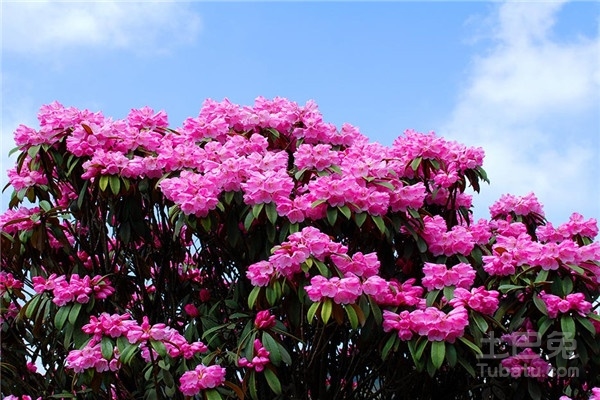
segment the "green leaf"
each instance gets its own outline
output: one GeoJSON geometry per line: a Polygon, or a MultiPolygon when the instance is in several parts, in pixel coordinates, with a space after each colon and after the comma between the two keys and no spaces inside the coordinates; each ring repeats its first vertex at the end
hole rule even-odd
{"type": "Polygon", "coordinates": [[[258,397],[256,385],[256,373],[252,370],[249,374],[249,378],[248,385],[251,398],[255,400],[259,400],[258,397]]]}
{"type": "Polygon", "coordinates": [[[49,212],[50,211],[52,207],[50,203],[46,200],[41,200],[39,203],[40,208],[44,211],[47,212],[49,212]]]}
{"type": "Polygon", "coordinates": [[[269,357],[272,363],[276,366],[280,366],[282,359],[277,341],[267,332],[263,332],[262,338],[262,342],[264,346],[270,353],[269,357]]]}
{"type": "Polygon", "coordinates": [[[35,159],[41,147],[41,145],[35,145],[33,146],[32,146],[27,149],[27,153],[30,157],[31,159],[35,159]]]}
{"type": "Polygon", "coordinates": [[[107,186],[108,188],[109,180],[109,176],[104,175],[100,177],[99,182],[99,187],[102,192],[106,191],[107,186]]]}
{"type": "Polygon", "coordinates": [[[386,226],[384,221],[382,217],[378,215],[374,215],[376,216],[371,216],[372,219],[375,224],[381,233],[384,234],[386,231],[386,226]]]}
{"type": "Polygon", "coordinates": [[[447,343],[446,346],[446,351],[445,356],[446,354],[446,359],[448,362],[449,366],[453,368],[456,365],[457,361],[457,354],[455,346],[453,344],[447,343]]]}
{"type": "Polygon", "coordinates": [[[352,213],[350,209],[347,205],[343,205],[342,207],[338,206],[338,210],[344,215],[346,219],[350,220],[352,213]]]}
{"type": "Polygon", "coordinates": [[[590,320],[584,317],[578,316],[576,316],[576,319],[579,324],[587,330],[594,336],[596,335],[596,330],[594,326],[590,321],[590,320]]]}
{"type": "Polygon", "coordinates": [[[205,400],[222,400],[221,394],[215,389],[209,389],[204,391],[205,400]]]}
{"type": "Polygon", "coordinates": [[[392,333],[388,339],[383,347],[381,352],[382,358],[382,360],[386,360],[390,351],[394,345],[398,337],[396,334],[392,333]]]}
{"type": "Polygon", "coordinates": [[[475,354],[482,355],[482,352],[480,348],[472,342],[464,337],[459,337],[458,339],[464,344],[468,346],[475,354]]]}
{"type": "Polygon", "coordinates": [[[542,316],[538,321],[538,333],[541,338],[544,334],[545,334],[549,327],[553,325],[555,319],[551,319],[546,316],[542,316]]]}
{"type": "Polygon", "coordinates": [[[61,330],[66,322],[69,315],[71,309],[71,305],[67,305],[59,308],[59,309],[55,316],[54,320],[54,324],[57,329],[57,330],[61,330]]]}
{"type": "Polygon", "coordinates": [[[562,279],[562,286],[563,292],[565,296],[571,293],[573,289],[573,281],[567,276],[562,279]]]}
{"type": "Polygon", "coordinates": [[[489,327],[488,323],[487,322],[484,317],[479,314],[475,312],[474,311],[471,315],[474,321],[479,329],[482,333],[486,333],[489,327]]]}
{"type": "Polygon", "coordinates": [[[313,323],[312,322],[319,307],[320,303],[316,302],[318,303],[313,303],[309,308],[307,312],[307,319],[309,323],[313,323]]]}
{"type": "Polygon", "coordinates": [[[150,340],[150,343],[153,349],[163,358],[167,356],[167,350],[163,342],[161,341],[154,340],[150,340]]]}
{"type": "Polygon", "coordinates": [[[431,358],[433,365],[435,369],[439,369],[443,362],[445,357],[445,342],[441,341],[432,341],[431,344],[431,358]]]}
{"type": "Polygon", "coordinates": [[[383,320],[382,313],[382,312],[378,304],[370,297],[369,298],[369,302],[372,314],[377,325],[381,325],[383,320]]]}
{"type": "Polygon", "coordinates": [[[356,225],[360,228],[364,223],[367,217],[367,213],[365,212],[359,212],[361,213],[356,213],[354,216],[356,225]]]}
{"type": "Polygon", "coordinates": [[[517,290],[525,288],[525,286],[514,285],[510,284],[503,284],[498,287],[498,290],[503,293],[507,293],[511,291],[517,290]]]}
{"type": "Polygon", "coordinates": [[[112,341],[109,337],[104,336],[102,339],[101,344],[101,349],[102,357],[107,360],[109,360],[112,358],[114,349],[114,345],[112,341]]]}
{"type": "Polygon", "coordinates": [[[545,303],[544,302],[539,296],[535,295],[532,297],[534,304],[542,314],[547,315],[548,315],[545,303]]]}
{"type": "Polygon", "coordinates": [[[123,364],[128,365],[138,349],[137,345],[128,344],[120,353],[119,359],[123,364]]]}
{"type": "Polygon", "coordinates": [[[33,297],[32,298],[23,308],[25,310],[24,314],[27,319],[30,319],[36,310],[39,303],[42,297],[42,294],[38,294],[33,297]]]}
{"type": "Polygon", "coordinates": [[[268,203],[265,208],[268,220],[273,224],[277,221],[278,215],[276,208],[276,205],[273,203],[268,203]]]}
{"type": "Polygon", "coordinates": [[[280,395],[282,392],[281,386],[280,382],[278,378],[272,370],[268,368],[267,367],[264,371],[264,375],[270,388],[275,394],[280,395]]]}
{"type": "Polygon", "coordinates": [[[253,213],[254,218],[258,218],[260,215],[265,205],[265,203],[257,203],[259,204],[255,204],[252,209],[252,215],[253,213]]]}
{"type": "Polygon", "coordinates": [[[327,220],[331,226],[334,226],[336,221],[337,221],[338,212],[337,208],[328,208],[327,211],[327,220]]]}
{"type": "Polygon", "coordinates": [[[249,211],[247,214],[244,221],[244,227],[246,231],[249,231],[255,219],[253,212],[249,211]]]}
{"type": "Polygon", "coordinates": [[[326,325],[329,320],[331,316],[333,307],[332,300],[329,298],[327,298],[322,302],[321,315],[322,320],[326,325]]]}
{"type": "Polygon", "coordinates": [[[434,303],[440,291],[441,290],[437,289],[429,292],[426,297],[426,305],[429,307],[431,307],[434,303]]]}
{"type": "Polygon", "coordinates": [[[119,194],[120,190],[120,183],[121,185],[120,179],[118,176],[114,175],[111,175],[109,181],[110,187],[112,192],[115,196],[119,194]]]}
{"type": "Polygon", "coordinates": [[[419,339],[411,339],[408,343],[408,347],[415,364],[421,364],[421,358],[428,341],[422,337],[417,338],[419,339]]]}
{"type": "Polygon", "coordinates": [[[77,318],[81,309],[82,305],[81,303],[74,303],[71,308],[68,318],[69,323],[73,325],[77,322],[77,318]]]}
{"type": "Polygon", "coordinates": [[[250,309],[254,308],[257,299],[261,289],[261,287],[257,286],[253,288],[249,295],[248,300],[248,305],[250,309]]]}
{"type": "Polygon", "coordinates": [[[565,337],[574,338],[575,338],[576,330],[575,323],[573,319],[570,315],[563,315],[560,320],[562,332],[565,337]]]}
{"type": "Polygon", "coordinates": [[[428,248],[427,244],[423,238],[419,236],[418,235],[416,239],[417,242],[417,246],[419,250],[420,253],[424,253],[426,252],[428,248]]]}
{"type": "Polygon", "coordinates": [[[443,294],[447,301],[454,299],[454,293],[455,287],[453,286],[445,286],[443,289],[443,294]]]}
{"type": "Polygon", "coordinates": [[[413,171],[417,171],[418,168],[422,161],[422,157],[417,157],[411,162],[410,166],[413,171]]]}
{"type": "Polygon", "coordinates": [[[350,322],[351,326],[354,330],[358,328],[358,317],[354,309],[354,308],[349,305],[345,305],[343,308],[345,309],[347,315],[350,322]]]}

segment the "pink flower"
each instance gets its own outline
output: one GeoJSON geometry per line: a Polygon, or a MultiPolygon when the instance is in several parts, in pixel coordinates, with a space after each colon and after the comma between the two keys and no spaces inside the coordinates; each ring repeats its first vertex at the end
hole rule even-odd
{"type": "Polygon", "coordinates": [[[257,329],[269,329],[275,326],[275,316],[270,314],[271,313],[267,310],[263,310],[258,312],[255,318],[254,324],[257,329]]]}
{"type": "Polygon", "coordinates": [[[476,272],[469,264],[463,263],[459,263],[448,270],[445,264],[425,263],[423,269],[425,276],[422,280],[423,286],[429,290],[441,289],[448,286],[454,286],[464,288],[470,288],[475,280],[476,272]]]}
{"type": "Polygon", "coordinates": [[[559,313],[564,314],[572,310],[578,312],[581,316],[585,316],[590,313],[592,306],[591,302],[586,301],[583,293],[577,293],[569,294],[564,298],[551,294],[547,294],[541,291],[540,296],[546,306],[549,317],[556,318],[559,313]]]}
{"type": "Polygon", "coordinates": [[[500,293],[494,290],[488,292],[483,286],[474,288],[469,292],[469,290],[462,288],[456,288],[454,292],[454,298],[448,302],[454,307],[463,306],[479,312],[486,315],[492,315],[497,310],[499,302],[498,297],[500,293]]]}
{"type": "Polygon", "coordinates": [[[198,316],[199,314],[198,308],[193,304],[191,303],[189,303],[184,306],[184,310],[189,317],[194,318],[198,316]]]}
{"type": "Polygon", "coordinates": [[[151,339],[154,340],[161,341],[168,336],[168,330],[165,324],[159,323],[154,325],[150,325],[147,316],[143,316],[143,321],[141,325],[132,325],[129,329],[126,334],[128,341],[132,344],[143,342],[151,339]]]}
{"type": "Polygon", "coordinates": [[[253,369],[257,372],[262,372],[264,369],[266,364],[270,363],[269,357],[270,353],[262,344],[259,339],[255,339],[254,344],[254,356],[251,361],[247,360],[245,357],[239,358],[238,363],[239,366],[253,369]]]}
{"type": "Polygon", "coordinates": [[[359,278],[352,274],[349,274],[343,278],[333,277],[328,279],[320,275],[315,276],[311,280],[311,285],[305,286],[305,289],[309,298],[315,302],[320,301],[324,298],[332,298],[335,303],[340,304],[347,304],[354,303],[362,293],[362,287],[359,278]]]}
{"type": "Polygon", "coordinates": [[[91,316],[89,323],[82,327],[82,332],[92,335],[97,339],[98,339],[105,335],[115,338],[126,335],[136,322],[130,320],[130,314],[124,314],[123,315],[115,314],[111,315],[107,313],[102,313],[99,317],[91,316]]]}
{"type": "Polygon", "coordinates": [[[530,348],[527,348],[517,355],[506,358],[501,361],[502,367],[508,369],[510,372],[511,377],[516,378],[523,376],[535,378],[539,381],[543,381],[547,379],[552,367],[548,362],[544,360],[530,348]]]}
{"type": "Polygon", "coordinates": [[[246,275],[251,282],[252,286],[259,286],[263,287],[268,285],[271,278],[274,275],[275,271],[273,264],[268,261],[260,261],[256,263],[249,266],[246,275]]]}
{"type": "Polygon", "coordinates": [[[226,369],[217,365],[207,366],[200,364],[193,370],[185,372],[180,379],[180,389],[183,394],[187,396],[193,396],[197,394],[202,390],[210,388],[214,388],[221,385],[225,382],[225,377],[226,369]]]}

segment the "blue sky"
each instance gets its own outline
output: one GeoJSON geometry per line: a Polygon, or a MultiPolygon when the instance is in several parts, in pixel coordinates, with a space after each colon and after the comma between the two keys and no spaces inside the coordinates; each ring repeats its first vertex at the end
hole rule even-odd
{"type": "MultiPolygon", "coordinates": [[[[388,145],[407,128],[430,132],[470,145],[483,147],[487,154],[484,165],[492,182],[475,199],[475,216],[487,218],[489,205],[503,193],[522,195],[535,191],[552,223],[565,222],[573,210],[600,220],[600,2],[322,2],[2,2],[2,115],[0,149],[0,167],[3,172],[12,164],[6,155],[12,146],[12,133],[19,123],[37,127],[36,112],[41,105],[58,99],[64,105],[103,111],[106,116],[124,117],[130,109],[146,105],[167,111],[171,125],[176,128],[188,116],[196,116],[205,98],[222,99],[226,97],[240,104],[252,104],[256,96],[283,96],[300,103],[314,98],[326,119],[340,126],[344,121],[353,124],[373,140],[388,145]]],[[[7,192],[0,198],[5,208],[7,192]]]]}

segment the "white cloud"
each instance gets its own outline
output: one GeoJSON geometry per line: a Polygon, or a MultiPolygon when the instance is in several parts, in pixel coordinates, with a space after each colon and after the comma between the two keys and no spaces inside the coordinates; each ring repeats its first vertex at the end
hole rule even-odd
{"type": "Polygon", "coordinates": [[[191,11],[189,4],[176,2],[129,2],[123,1],[101,2],[2,2],[3,18],[2,30],[3,38],[3,51],[25,55],[51,55],[66,49],[81,48],[125,49],[140,52],[164,52],[174,44],[190,42],[196,39],[201,27],[200,17],[191,11]]]}
{"type": "Polygon", "coordinates": [[[523,195],[533,191],[544,205],[548,219],[558,222],[566,220],[572,211],[582,212],[587,217],[600,217],[600,97],[600,37],[581,37],[567,42],[555,38],[553,27],[556,19],[560,17],[561,3],[555,2],[508,2],[500,5],[493,17],[493,45],[489,50],[473,59],[468,78],[453,112],[442,133],[466,143],[482,146],[486,152],[485,167],[492,182],[490,186],[483,186],[482,195],[476,196],[475,204],[477,216],[487,216],[487,207],[503,193],[523,195]]]}

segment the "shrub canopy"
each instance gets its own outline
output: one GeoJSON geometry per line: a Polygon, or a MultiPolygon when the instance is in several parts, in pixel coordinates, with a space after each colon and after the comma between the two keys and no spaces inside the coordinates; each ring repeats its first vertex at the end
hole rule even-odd
{"type": "Polygon", "coordinates": [[[1,394],[14,397],[146,399],[192,398],[308,399],[547,398],[600,396],[600,341],[600,319],[593,309],[599,297],[600,243],[593,241],[598,232],[596,221],[574,214],[568,222],[556,227],[545,220],[543,209],[533,194],[522,197],[504,195],[490,209],[490,220],[473,221],[470,191],[478,192],[486,178],[483,150],[408,130],[388,147],[371,142],[349,123],[339,129],[324,120],[313,101],[301,106],[285,99],[257,99],[253,107],[206,100],[197,117],[186,119],[180,128],[170,129],[166,114],[144,107],[119,120],[53,103],[40,108],[38,129],[20,126],[15,133],[17,164],[8,174],[13,191],[8,210],[0,216],[2,254],[0,278],[2,338],[1,394]]]}

